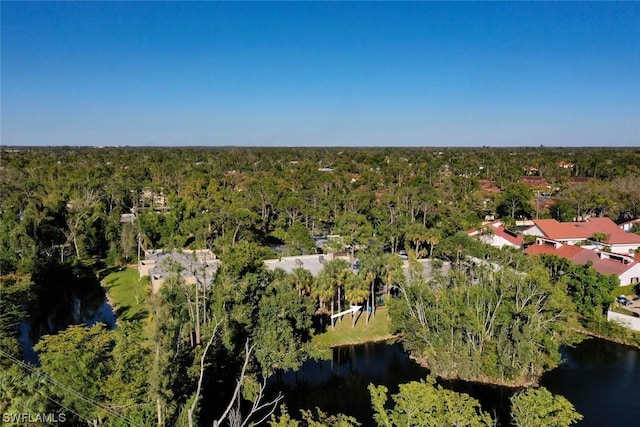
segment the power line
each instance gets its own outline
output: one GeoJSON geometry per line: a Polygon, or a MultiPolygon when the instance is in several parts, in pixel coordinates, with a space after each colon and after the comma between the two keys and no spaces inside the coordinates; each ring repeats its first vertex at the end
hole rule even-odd
{"type": "MultiPolygon", "coordinates": [[[[42,371],[34,368],[22,361],[0,350],[0,355],[5,357],[17,365],[35,375],[62,389],[68,393],[71,393],[85,402],[106,412],[111,415],[122,419],[132,426],[137,425],[133,421],[123,415],[93,399],[80,393],[61,383],[42,371]]],[[[49,396],[43,393],[47,399],[51,400],[64,407],[61,403],[56,401],[49,396]]],[[[70,408],[69,410],[83,419],[88,420],[88,419],[78,414],[70,408]]]]}

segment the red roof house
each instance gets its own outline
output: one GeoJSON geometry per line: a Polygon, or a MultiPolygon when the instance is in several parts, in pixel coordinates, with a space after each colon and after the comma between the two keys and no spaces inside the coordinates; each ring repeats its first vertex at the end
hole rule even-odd
{"type": "Polygon", "coordinates": [[[536,244],[530,246],[524,250],[524,253],[530,255],[541,255],[545,254],[558,256],[566,259],[577,265],[584,265],[591,262],[594,269],[601,274],[610,275],[616,275],[619,279],[621,285],[635,284],[640,283],[640,263],[632,257],[604,252],[598,252],[573,245],[567,245],[554,241],[541,238],[537,238],[536,244]]]}
{"type": "Polygon", "coordinates": [[[507,246],[521,248],[523,243],[523,238],[521,234],[518,234],[505,228],[499,219],[491,222],[484,222],[479,229],[472,229],[467,231],[467,234],[472,237],[477,237],[482,241],[492,246],[500,248],[507,246]]]}
{"type": "Polygon", "coordinates": [[[627,255],[633,253],[640,245],[640,236],[632,233],[625,232],[609,218],[604,217],[602,218],[590,218],[586,221],[580,222],[559,222],[554,219],[539,219],[533,220],[534,225],[522,233],[526,235],[532,235],[552,240],[571,245],[579,243],[586,243],[594,247],[599,247],[603,246],[607,248],[612,252],[627,255]],[[593,238],[596,233],[601,233],[607,236],[602,242],[596,242],[593,238]]]}

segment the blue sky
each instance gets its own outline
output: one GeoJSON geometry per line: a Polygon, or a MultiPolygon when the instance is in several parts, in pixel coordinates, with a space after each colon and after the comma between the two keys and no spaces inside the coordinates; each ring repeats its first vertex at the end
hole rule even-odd
{"type": "Polygon", "coordinates": [[[131,145],[404,146],[640,146],[640,2],[573,3],[429,3],[357,3],[83,2],[1,2],[2,145],[131,145]]]}

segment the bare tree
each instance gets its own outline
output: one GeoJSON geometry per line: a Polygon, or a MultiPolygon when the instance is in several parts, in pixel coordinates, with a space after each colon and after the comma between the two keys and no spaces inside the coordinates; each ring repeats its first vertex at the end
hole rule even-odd
{"type": "MultiPolygon", "coordinates": [[[[246,369],[255,346],[249,346],[248,340],[245,344],[245,359],[235,389],[227,407],[221,416],[213,422],[213,427],[219,427],[227,418],[231,427],[243,427],[247,426],[250,420],[260,413],[263,413],[262,417],[256,421],[251,422],[253,425],[257,425],[265,421],[275,410],[279,402],[284,398],[280,393],[275,399],[265,402],[264,392],[266,388],[266,379],[263,379],[258,392],[255,397],[250,410],[248,414],[242,415],[240,408],[241,392],[242,386],[246,378],[246,369]]],[[[201,379],[202,377],[202,364],[201,366],[201,379]]],[[[190,427],[192,426],[190,418],[190,427]]]]}
{"type": "Polygon", "coordinates": [[[204,378],[204,364],[207,353],[215,338],[218,327],[221,325],[222,321],[217,321],[215,325],[210,338],[205,348],[200,360],[200,373],[199,377],[195,396],[193,401],[188,411],[188,418],[189,426],[193,427],[193,415],[199,399],[201,391],[203,378],[204,378]]]}

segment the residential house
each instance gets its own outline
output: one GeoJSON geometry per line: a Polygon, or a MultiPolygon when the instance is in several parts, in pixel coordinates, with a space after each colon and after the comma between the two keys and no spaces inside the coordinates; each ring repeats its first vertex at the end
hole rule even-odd
{"type": "Polygon", "coordinates": [[[171,274],[174,269],[170,264],[176,264],[181,275],[187,284],[194,284],[199,282],[206,287],[211,286],[214,274],[217,269],[219,260],[209,249],[197,250],[174,250],[165,252],[163,249],[145,251],[145,259],[140,261],[138,266],[140,277],[149,275],[153,292],[157,293],[167,277],[171,274]]]}
{"type": "Polygon", "coordinates": [[[528,186],[532,191],[545,192],[554,191],[551,184],[544,177],[540,176],[524,176],[520,178],[520,182],[528,186]]]}
{"type": "Polygon", "coordinates": [[[558,256],[566,259],[577,265],[584,265],[591,262],[594,269],[601,274],[617,276],[621,286],[640,283],[640,262],[630,256],[617,254],[589,249],[574,245],[566,244],[553,240],[542,238],[537,238],[535,243],[524,250],[524,253],[530,255],[541,255],[545,254],[558,256]]]}
{"type": "Polygon", "coordinates": [[[558,163],[558,167],[560,168],[567,169],[572,169],[576,166],[575,165],[573,162],[569,162],[563,160],[558,163]]]}
{"type": "Polygon", "coordinates": [[[631,232],[632,229],[635,224],[640,224],[640,218],[636,218],[626,222],[619,224],[619,226],[623,231],[627,232],[631,232]]]}
{"type": "Polygon", "coordinates": [[[585,221],[577,222],[559,222],[554,219],[541,219],[533,220],[534,225],[522,233],[556,241],[564,244],[573,245],[580,244],[590,249],[606,249],[611,252],[626,255],[633,254],[640,245],[640,236],[635,234],[626,232],[618,226],[609,218],[604,217],[602,218],[590,218],[585,221]],[[600,242],[593,238],[598,234],[602,234],[607,237],[600,242]]]}
{"type": "Polygon", "coordinates": [[[500,220],[497,220],[489,222],[484,222],[480,228],[467,231],[467,234],[471,237],[476,237],[485,243],[498,248],[501,248],[506,246],[519,248],[522,247],[523,241],[522,235],[516,233],[504,227],[500,220]]]}

